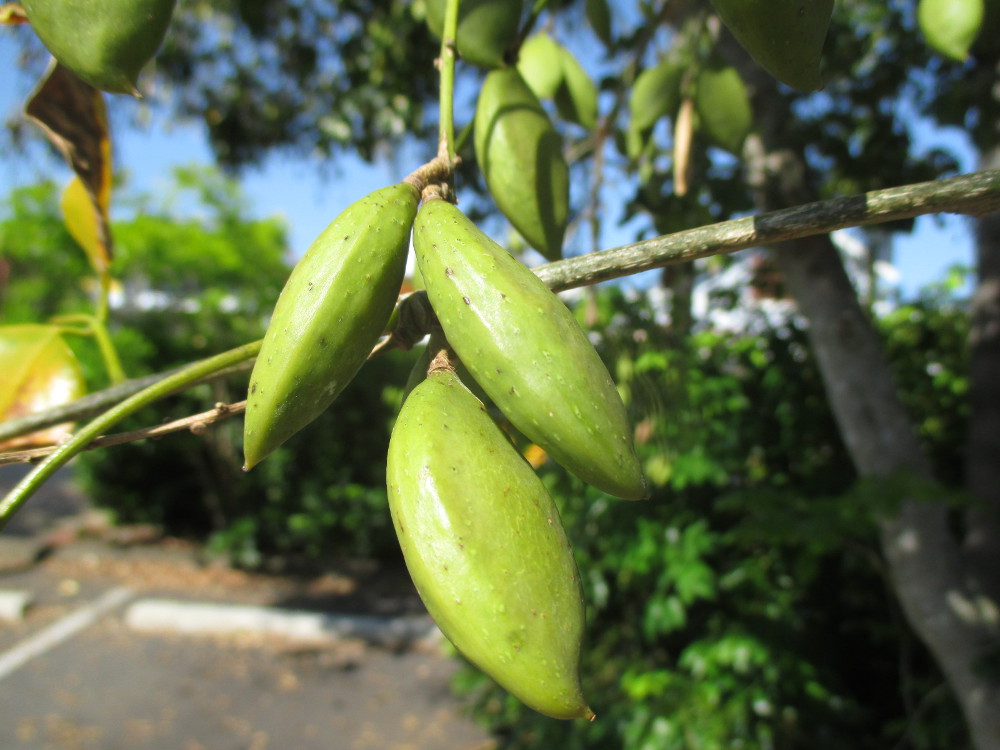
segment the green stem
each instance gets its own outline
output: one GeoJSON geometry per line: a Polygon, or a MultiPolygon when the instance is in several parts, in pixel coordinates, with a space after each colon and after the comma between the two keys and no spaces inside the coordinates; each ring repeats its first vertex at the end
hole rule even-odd
{"type": "Polygon", "coordinates": [[[454,89],[458,16],[460,0],[448,0],[446,8],[442,38],[440,60],[441,72],[439,108],[440,112],[439,127],[439,157],[445,158],[450,168],[454,168],[456,156],[454,125],[454,89]]]}
{"type": "Polygon", "coordinates": [[[106,270],[100,275],[100,290],[93,332],[99,346],[104,364],[110,380],[113,385],[123,382],[126,378],[119,356],[111,338],[107,327],[110,289],[113,280],[111,274],[106,270]]]}
{"type": "Polygon", "coordinates": [[[116,385],[123,382],[126,378],[119,356],[105,324],[101,319],[93,321],[92,331],[100,350],[108,376],[112,385],[116,385]]]}
{"type": "Polygon", "coordinates": [[[50,318],[48,322],[61,328],[64,333],[75,335],[87,336],[91,335],[92,328],[93,316],[88,314],[67,314],[50,318]],[[71,326],[82,324],[83,328],[78,329],[71,326]]]}
{"type": "Polygon", "coordinates": [[[27,499],[48,479],[95,438],[123,419],[149,404],[187,386],[192,382],[216,371],[255,356],[261,348],[258,341],[197,362],[133,395],[102,414],[75,433],[72,438],[50,455],[16,486],[11,491],[0,503],[0,531],[27,499]]]}
{"type": "Polygon", "coordinates": [[[98,317],[84,314],[63,315],[52,319],[52,323],[59,325],[82,323],[86,326],[86,330],[64,329],[66,333],[77,335],[92,336],[97,342],[110,383],[116,385],[124,381],[126,377],[119,357],[104,320],[98,317]]]}
{"type": "Polygon", "coordinates": [[[106,270],[99,275],[100,287],[96,307],[95,317],[102,325],[106,324],[108,318],[110,289],[112,281],[111,275],[106,270]]]}

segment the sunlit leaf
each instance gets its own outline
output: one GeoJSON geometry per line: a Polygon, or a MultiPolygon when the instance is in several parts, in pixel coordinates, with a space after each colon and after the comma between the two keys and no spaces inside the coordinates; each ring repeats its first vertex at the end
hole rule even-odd
{"type": "Polygon", "coordinates": [[[61,207],[67,229],[71,235],[84,250],[92,266],[100,275],[107,270],[109,255],[105,243],[107,218],[95,204],[93,199],[78,176],[74,176],[64,191],[61,201],[61,207]]]}
{"type": "MultiPolygon", "coordinates": [[[[74,400],[87,391],[79,364],[57,327],[37,324],[0,326],[0,421],[14,419],[74,400]]],[[[72,425],[67,423],[13,439],[1,445],[0,449],[50,444],[58,441],[70,432],[72,425]]]]}
{"type": "Polygon", "coordinates": [[[97,210],[97,232],[104,249],[103,259],[87,253],[99,274],[106,267],[112,252],[112,245],[109,225],[107,220],[111,186],[112,168],[109,132],[104,96],[99,90],[81,80],[69,70],[53,61],[42,81],[31,96],[25,109],[26,115],[42,129],[47,137],[64,156],[78,177],[97,210]]]}

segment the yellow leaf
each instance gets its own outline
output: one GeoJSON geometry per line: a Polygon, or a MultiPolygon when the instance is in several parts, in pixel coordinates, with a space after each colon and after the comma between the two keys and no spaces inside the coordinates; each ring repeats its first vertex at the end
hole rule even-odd
{"type": "Polygon", "coordinates": [[[31,96],[25,109],[27,117],[40,127],[50,141],[66,157],[96,209],[96,231],[100,240],[101,254],[93,255],[88,249],[88,255],[97,272],[103,275],[112,254],[112,243],[108,219],[112,174],[111,150],[106,109],[103,94],[77,77],[71,71],[53,62],[41,82],[31,96]]]}
{"type": "Polygon", "coordinates": [[[104,220],[83,183],[78,176],[74,176],[64,191],[61,202],[61,206],[66,226],[70,234],[84,250],[92,266],[100,275],[107,271],[108,255],[104,239],[105,234],[101,229],[104,220]]]}
{"type": "MultiPolygon", "coordinates": [[[[0,421],[14,419],[71,401],[85,394],[86,388],[81,370],[75,356],[61,335],[57,327],[37,324],[0,326],[0,421]]],[[[4,449],[45,444],[56,442],[71,430],[72,424],[64,424],[14,439],[0,446],[4,449]]]]}

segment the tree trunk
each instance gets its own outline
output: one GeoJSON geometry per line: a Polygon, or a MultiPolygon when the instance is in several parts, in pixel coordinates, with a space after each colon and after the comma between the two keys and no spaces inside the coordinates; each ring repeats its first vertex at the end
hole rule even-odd
{"type": "MultiPolygon", "coordinates": [[[[863,312],[835,248],[826,236],[778,246],[776,253],[798,307],[809,320],[809,335],[839,427],[860,476],[887,478],[905,472],[916,479],[932,480],[930,469],[894,385],[875,330],[863,312]]],[[[975,746],[980,750],[1000,749],[1000,688],[979,674],[980,663],[997,646],[995,624],[990,621],[991,609],[967,583],[960,546],[948,527],[948,505],[943,501],[905,500],[895,515],[880,519],[880,537],[894,589],[911,625],[932,652],[961,705],[975,746]]]]}
{"type": "MultiPolygon", "coordinates": [[[[1000,537],[997,533],[998,453],[996,442],[997,413],[1000,366],[997,359],[997,294],[995,286],[981,294],[975,331],[976,365],[974,394],[985,403],[982,424],[973,427],[977,457],[970,456],[970,486],[974,472],[990,505],[969,513],[971,546],[980,552],[979,558],[965,554],[960,541],[951,531],[947,503],[906,498],[896,513],[879,520],[881,542],[894,590],[911,626],[934,655],[962,709],[976,750],[1000,750],[1000,686],[981,669],[984,658],[997,655],[998,601],[987,599],[975,581],[996,580],[998,567],[974,567],[995,563],[1000,537]]],[[[930,483],[931,469],[897,391],[877,333],[862,308],[832,241],[825,236],[784,243],[774,249],[791,293],[809,323],[809,339],[820,368],[831,407],[859,475],[885,478],[905,474],[930,483]]],[[[731,57],[756,95],[755,114],[760,136],[751,139],[747,147],[749,181],[757,190],[759,208],[768,211],[816,199],[803,155],[785,150],[776,135],[789,114],[772,81],[739,48],[730,47],[731,57]]],[[[985,265],[984,283],[996,283],[997,252],[989,251],[992,262],[985,265]]]]}
{"type": "MultiPolygon", "coordinates": [[[[965,472],[967,492],[979,503],[965,514],[966,551],[972,571],[981,590],[995,601],[1000,601],[1000,211],[979,218],[977,225],[977,251],[978,281],[971,305],[970,358],[970,414],[965,472]]],[[[1000,168],[1000,145],[982,155],[981,169],[1000,168]]]]}

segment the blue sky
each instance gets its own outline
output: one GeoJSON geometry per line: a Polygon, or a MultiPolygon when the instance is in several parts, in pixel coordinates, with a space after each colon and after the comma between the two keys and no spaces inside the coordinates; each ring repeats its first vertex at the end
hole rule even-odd
{"type": "MultiPolygon", "coordinates": [[[[374,189],[402,178],[410,170],[404,165],[385,162],[372,165],[345,156],[331,169],[323,169],[303,158],[298,159],[279,154],[267,159],[261,167],[247,170],[240,180],[255,216],[279,216],[287,223],[292,255],[301,255],[313,238],[347,205],[374,189]]],[[[127,170],[127,191],[157,193],[169,187],[172,166],[211,163],[212,155],[199,125],[173,125],[148,108],[149,122],[146,128],[116,127],[113,133],[118,168],[127,170]]],[[[901,276],[903,293],[908,296],[924,285],[939,280],[948,268],[956,263],[972,265],[973,251],[968,219],[953,215],[921,216],[912,235],[898,236],[895,242],[894,263],[901,276]]],[[[6,195],[12,188],[45,179],[68,180],[69,169],[47,157],[40,138],[22,154],[0,160],[0,194],[6,195]]],[[[5,118],[15,114],[34,84],[30,76],[18,71],[14,59],[16,44],[4,37],[14,30],[0,28],[0,68],[8,72],[0,97],[0,110],[5,118]]],[[[935,130],[925,127],[916,130],[918,149],[923,150],[942,145],[958,154],[962,172],[975,170],[974,152],[959,129],[935,130]]],[[[140,104],[123,97],[112,97],[113,119],[124,124],[140,104]]],[[[608,232],[605,247],[633,241],[632,235],[621,232],[608,232]]],[[[605,220],[606,227],[617,223],[605,220]]]]}

